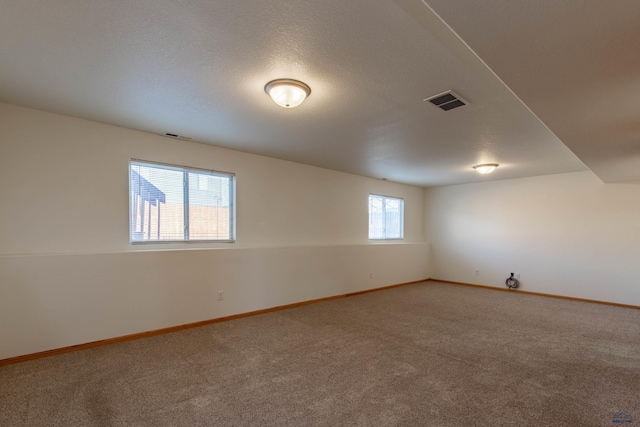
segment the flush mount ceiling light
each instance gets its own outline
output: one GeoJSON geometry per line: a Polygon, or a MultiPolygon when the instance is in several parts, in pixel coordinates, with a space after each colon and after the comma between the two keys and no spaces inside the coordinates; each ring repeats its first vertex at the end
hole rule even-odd
{"type": "Polygon", "coordinates": [[[285,108],[292,108],[300,105],[311,92],[310,87],[303,82],[291,79],[279,79],[268,82],[265,86],[265,92],[270,95],[275,103],[285,108]]]}
{"type": "Polygon", "coordinates": [[[483,174],[488,174],[494,171],[499,165],[494,163],[490,164],[482,164],[473,166],[473,167],[478,173],[483,174]]]}

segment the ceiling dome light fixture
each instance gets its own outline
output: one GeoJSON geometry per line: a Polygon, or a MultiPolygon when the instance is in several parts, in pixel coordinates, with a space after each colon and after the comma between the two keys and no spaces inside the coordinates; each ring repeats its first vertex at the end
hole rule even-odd
{"type": "Polygon", "coordinates": [[[494,163],[490,164],[482,164],[473,166],[473,170],[474,168],[478,173],[483,174],[483,175],[492,173],[499,165],[494,163]]]}
{"type": "Polygon", "coordinates": [[[310,87],[303,82],[291,79],[278,79],[269,82],[265,86],[265,92],[270,95],[275,103],[285,108],[293,108],[299,105],[304,101],[306,97],[310,95],[311,91],[310,87]]]}

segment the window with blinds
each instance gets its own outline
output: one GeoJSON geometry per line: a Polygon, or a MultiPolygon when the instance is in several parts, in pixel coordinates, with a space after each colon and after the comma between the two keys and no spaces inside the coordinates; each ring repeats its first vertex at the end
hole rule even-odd
{"type": "Polygon", "coordinates": [[[369,196],[369,240],[399,239],[403,239],[404,235],[404,199],[371,194],[369,196]]]}
{"type": "Polygon", "coordinates": [[[193,241],[234,242],[234,174],[146,162],[131,159],[129,165],[130,229],[130,239],[131,243],[193,241]]]}

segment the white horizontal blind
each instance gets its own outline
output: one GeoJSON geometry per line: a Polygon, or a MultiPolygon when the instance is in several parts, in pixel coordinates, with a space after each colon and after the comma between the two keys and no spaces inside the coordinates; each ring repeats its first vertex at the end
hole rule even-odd
{"type": "Polygon", "coordinates": [[[234,176],[231,174],[130,160],[130,242],[211,241],[219,241],[230,242],[234,240],[234,192],[234,176]]]}
{"type": "Polygon", "coordinates": [[[369,194],[369,239],[373,240],[386,239],[403,239],[404,235],[404,199],[369,194]]]}

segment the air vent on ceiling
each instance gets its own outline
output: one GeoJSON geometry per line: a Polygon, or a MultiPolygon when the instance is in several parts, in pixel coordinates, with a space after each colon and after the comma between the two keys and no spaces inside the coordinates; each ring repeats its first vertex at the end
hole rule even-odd
{"type": "Polygon", "coordinates": [[[446,92],[442,93],[423,100],[428,101],[437,107],[445,111],[448,111],[455,108],[463,106],[468,104],[468,102],[451,90],[446,92]]]}
{"type": "Polygon", "coordinates": [[[165,133],[164,135],[168,137],[185,140],[190,140],[193,138],[189,137],[183,136],[177,134],[171,133],[165,133]]]}

